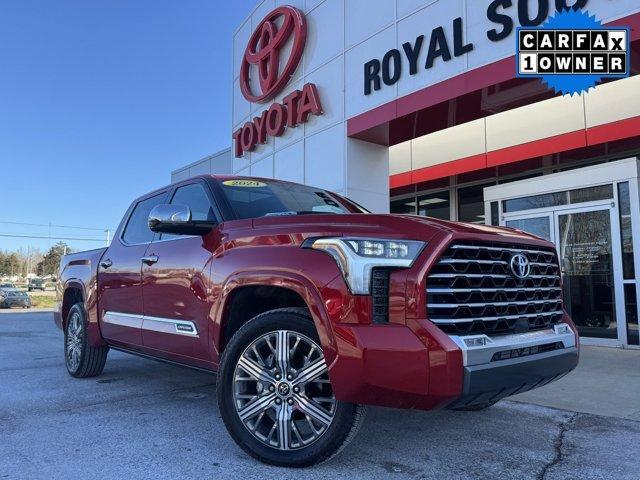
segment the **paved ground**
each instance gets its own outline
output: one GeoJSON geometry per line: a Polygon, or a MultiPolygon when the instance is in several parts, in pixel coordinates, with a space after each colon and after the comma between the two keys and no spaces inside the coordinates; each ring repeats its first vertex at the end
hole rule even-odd
{"type": "MultiPolygon", "coordinates": [[[[164,479],[299,478],[363,478],[462,479],[466,478],[537,479],[640,479],[640,422],[544,407],[525,403],[505,401],[482,413],[402,411],[372,408],[362,429],[352,444],[335,460],[304,472],[279,469],[258,464],[237,448],[226,434],[217,410],[212,376],[111,352],[103,377],[78,381],[68,376],[63,366],[61,333],[54,328],[50,313],[0,314],[0,479],[133,479],[144,478],[164,479]]],[[[605,383],[605,398],[616,398],[616,387],[605,383]]]]}
{"type": "MultiPolygon", "coordinates": [[[[548,386],[515,396],[514,400],[568,410],[640,421],[640,349],[624,350],[612,348],[582,346],[579,366],[571,374],[548,386]]],[[[640,458],[639,467],[638,479],[640,479],[640,458]]]]}

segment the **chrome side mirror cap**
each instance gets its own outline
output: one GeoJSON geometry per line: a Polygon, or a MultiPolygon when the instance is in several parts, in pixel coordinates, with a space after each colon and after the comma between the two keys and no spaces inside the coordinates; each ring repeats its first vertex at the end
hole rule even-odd
{"type": "Polygon", "coordinates": [[[208,233],[215,227],[216,223],[211,221],[206,221],[192,220],[192,215],[189,207],[185,205],[177,205],[161,204],[154,207],[149,214],[148,223],[150,230],[157,233],[167,233],[181,235],[204,235],[208,233]]]}

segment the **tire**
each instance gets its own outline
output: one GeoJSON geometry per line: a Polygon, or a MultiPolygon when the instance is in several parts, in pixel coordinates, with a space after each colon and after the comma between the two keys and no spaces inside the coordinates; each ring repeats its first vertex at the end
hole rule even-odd
{"type": "Polygon", "coordinates": [[[338,454],[355,436],[362,423],[365,411],[363,406],[335,400],[329,380],[320,342],[312,320],[304,309],[277,309],[258,315],[242,326],[230,340],[223,353],[217,380],[217,394],[219,410],[226,427],[234,441],[248,454],[260,461],[272,465],[298,468],[310,466],[327,460],[338,454]],[[286,361],[280,362],[275,354],[280,345],[288,345],[286,361]],[[277,376],[287,364],[293,377],[277,376]],[[253,373],[245,369],[247,364],[253,373]]]}
{"type": "Polygon", "coordinates": [[[89,344],[86,332],[86,313],[82,303],[77,303],[71,307],[65,323],[64,336],[64,350],[65,364],[70,375],[76,378],[84,378],[93,377],[101,374],[105,364],[109,348],[107,346],[93,347],[89,344]]]}

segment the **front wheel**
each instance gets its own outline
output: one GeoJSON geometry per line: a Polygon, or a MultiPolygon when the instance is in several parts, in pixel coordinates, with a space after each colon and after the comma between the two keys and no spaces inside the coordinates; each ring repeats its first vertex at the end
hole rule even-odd
{"type": "Polygon", "coordinates": [[[264,313],[252,319],[235,334],[224,351],[217,382],[218,405],[224,422],[231,436],[244,451],[260,461],[274,465],[290,467],[306,467],[329,459],[341,451],[356,434],[364,415],[364,406],[338,401],[335,397],[329,378],[323,352],[313,322],[302,309],[280,309],[264,313]]]}
{"type": "Polygon", "coordinates": [[[94,347],[90,345],[86,331],[86,314],[83,306],[80,302],[71,307],[67,319],[64,332],[65,332],[64,346],[65,354],[65,364],[70,375],[77,378],[83,378],[96,376],[102,373],[107,358],[108,348],[107,346],[94,347]]]}

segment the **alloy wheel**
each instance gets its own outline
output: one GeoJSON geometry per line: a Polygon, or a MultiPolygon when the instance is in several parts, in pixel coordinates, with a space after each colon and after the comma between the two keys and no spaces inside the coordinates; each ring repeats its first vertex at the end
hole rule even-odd
{"type": "Polygon", "coordinates": [[[82,320],[78,312],[73,312],[69,319],[69,323],[67,329],[67,335],[65,349],[67,363],[70,370],[75,371],[78,369],[80,363],[83,335],[82,320]]]}
{"type": "Polygon", "coordinates": [[[333,421],[336,409],[336,400],[329,381],[327,368],[322,350],[318,344],[306,336],[294,331],[280,330],[270,332],[253,341],[240,356],[234,372],[234,402],[237,414],[247,430],[265,445],[280,450],[293,450],[305,447],[317,441],[327,430],[333,421]]]}

